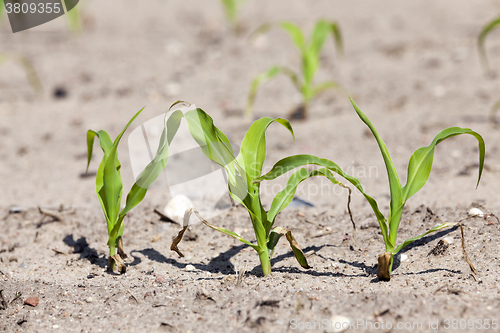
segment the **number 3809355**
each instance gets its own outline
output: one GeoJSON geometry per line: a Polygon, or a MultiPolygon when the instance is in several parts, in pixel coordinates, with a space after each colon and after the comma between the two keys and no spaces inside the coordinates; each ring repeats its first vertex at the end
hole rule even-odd
{"type": "Polygon", "coordinates": [[[31,13],[31,14],[38,13],[56,13],[56,14],[61,12],[61,3],[15,3],[14,4],[5,2],[6,11],[8,14],[13,13],[17,14],[20,13],[26,14],[31,13]]]}

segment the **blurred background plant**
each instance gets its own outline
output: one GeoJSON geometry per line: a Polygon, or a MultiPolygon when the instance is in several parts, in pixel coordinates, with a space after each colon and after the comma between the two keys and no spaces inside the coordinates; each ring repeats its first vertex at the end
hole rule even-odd
{"type": "Polygon", "coordinates": [[[225,15],[228,23],[232,29],[233,29],[237,32],[239,31],[238,18],[238,14],[241,4],[246,0],[220,0],[224,8],[225,15]]]}
{"type": "Polygon", "coordinates": [[[6,53],[0,53],[0,66],[4,65],[5,63],[12,62],[16,63],[23,68],[26,74],[28,81],[30,85],[33,89],[37,97],[41,97],[43,94],[43,87],[36,70],[29,58],[23,55],[18,55],[6,53]]]}
{"type": "MultiPolygon", "coordinates": [[[[479,56],[480,58],[481,64],[485,73],[490,73],[491,71],[488,60],[485,46],[485,42],[486,38],[491,32],[500,27],[500,15],[494,19],[486,24],[481,31],[479,35],[477,40],[479,56]]],[[[497,123],[498,122],[495,117],[495,115],[500,108],[500,99],[498,99],[493,105],[490,110],[490,121],[497,123]]]]}
{"type": "MultiPolygon", "coordinates": [[[[341,85],[337,82],[333,81],[328,81],[315,85],[312,83],[321,63],[320,54],[324,46],[325,41],[329,34],[333,36],[335,45],[338,53],[343,55],[343,43],[340,28],[336,22],[324,20],[320,20],[316,22],[308,42],[298,26],[290,22],[282,22],[277,25],[287,32],[298,50],[301,58],[301,73],[298,74],[294,71],[286,67],[280,66],[274,66],[267,71],[260,74],[253,80],[248,97],[245,113],[245,117],[249,120],[252,116],[252,110],[256,96],[257,90],[261,84],[273,78],[279,74],[283,74],[290,78],[294,86],[300,93],[302,97],[302,102],[292,113],[289,117],[292,119],[303,119],[307,118],[309,103],[316,95],[325,90],[332,89],[342,89],[341,85]]],[[[255,31],[252,35],[256,37],[268,31],[276,25],[273,24],[265,24],[255,31]]]]}

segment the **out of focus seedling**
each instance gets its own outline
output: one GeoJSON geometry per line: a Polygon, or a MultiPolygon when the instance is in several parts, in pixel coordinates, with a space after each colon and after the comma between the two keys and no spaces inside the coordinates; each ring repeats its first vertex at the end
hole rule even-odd
{"type": "Polygon", "coordinates": [[[239,8],[244,0],[220,0],[224,8],[225,15],[228,22],[232,27],[236,27],[237,26],[238,14],[239,8]]]}
{"type": "MultiPolygon", "coordinates": [[[[485,72],[489,72],[490,70],[486,51],[485,46],[485,41],[487,36],[493,31],[500,27],[500,16],[491,21],[483,27],[479,35],[477,40],[479,56],[481,61],[482,66],[485,72]]],[[[490,120],[493,122],[497,122],[495,116],[495,115],[500,108],[500,100],[497,100],[493,105],[490,111],[490,120]]]]}
{"type": "MultiPolygon", "coordinates": [[[[333,36],[337,52],[342,53],[343,49],[342,39],[340,29],[337,23],[324,20],[320,20],[316,24],[308,41],[298,26],[290,22],[282,22],[278,25],[287,32],[298,50],[301,58],[301,69],[300,74],[284,66],[274,66],[267,71],[257,76],[252,82],[248,98],[245,115],[248,120],[252,117],[252,110],[256,96],[257,90],[261,84],[273,78],[279,74],[283,74],[290,78],[294,86],[300,93],[302,97],[302,101],[293,114],[293,118],[297,118],[302,119],[307,117],[309,103],[317,94],[328,89],[341,89],[341,85],[333,81],[328,81],[317,84],[314,83],[314,78],[320,66],[321,62],[320,56],[326,40],[330,34],[333,36]]],[[[268,24],[263,26],[256,31],[253,35],[259,35],[269,30],[273,25],[268,24]]]]}
{"type": "Polygon", "coordinates": [[[4,53],[0,53],[0,65],[10,62],[16,63],[23,69],[26,74],[26,76],[30,85],[35,92],[36,96],[41,97],[43,94],[43,87],[38,75],[34,67],[32,62],[26,56],[9,54],[4,53]]]}

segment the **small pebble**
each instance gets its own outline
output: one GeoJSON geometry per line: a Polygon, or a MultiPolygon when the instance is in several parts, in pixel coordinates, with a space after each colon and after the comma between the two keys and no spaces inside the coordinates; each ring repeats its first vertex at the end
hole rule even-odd
{"type": "Polygon", "coordinates": [[[484,217],[484,213],[479,209],[477,208],[473,208],[469,210],[468,215],[471,216],[475,216],[484,217]]]}
{"type": "Polygon", "coordinates": [[[180,223],[182,226],[185,212],[188,209],[194,207],[194,206],[190,199],[184,195],[180,194],[174,196],[168,203],[164,209],[164,214],[169,218],[174,221],[180,223]]]}
{"type": "Polygon", "coordinates": [[[92,303],[93,300],[92,297],[88,297],[88,299],[87,297],[85,301],[88,303],[92,303]]]}
{"type": "Polygon", "coordinates": [[[161,275],[157,275],[155,281],[156,283],[160,283],[162,284],[167,283],[167,280],[161,275]]]}
{"type": "Polygon", "coordinates": [[[24,304],[29,305],[35,307],[38,305],[39,301],[38,297],[30,297],[24,301],[24,304]]]}
{"type": "Polygon", "coordinates": [[[401,254],[400,257],[400,261],[403,262],[407,260],[408,260],[408,256],[405,254],[401,254]]]}
{"type": "Polygon", "coordinates": [[[348,329],[350,324],[350,319],[344,316],[339,315],[335,315],[330,318],[329,328],[325,331],[328,332],[335,333],[339,333],[344,331],[348,329]]]}
{"type": "Polygon", "coordinates": [[[447,243],[448,244],[453,244],[454,242],[454,241],[453,237],[449,236],[451,237],[447,237],[443,238],[443,242],[447,243]]]}
{"type": "Polygon", "coordinates": [[[186,264],[185,270],[189,271],[193,271],[197,269],[193,266],[194,265],[189,264],[187,266],[186,264]]]}

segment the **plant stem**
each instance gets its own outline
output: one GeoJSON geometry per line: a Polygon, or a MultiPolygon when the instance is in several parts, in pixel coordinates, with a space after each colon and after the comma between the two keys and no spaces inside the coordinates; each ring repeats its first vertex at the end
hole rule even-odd
{"type": "Polygon", "coordinates": [[[114,244],[113,246],[109,246],[109,269],[110,271],[114,271],[115,269],[115,262],[112,258],[113,254],[114,256],[116,252],[116,248],[114,244]]]}
{"type": "Polygon", "coordinates": [[[264,277],[265,276],[269,275],[271,272],[271,265],[269,255],[267,248],[263,249],[259,253],[259,257],[264,277]]]}

